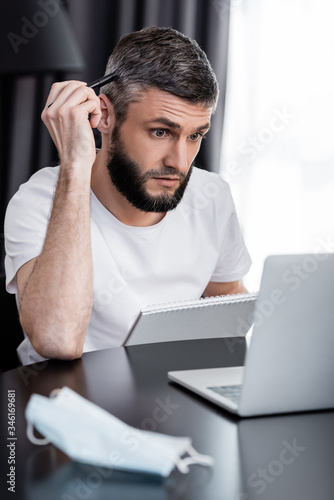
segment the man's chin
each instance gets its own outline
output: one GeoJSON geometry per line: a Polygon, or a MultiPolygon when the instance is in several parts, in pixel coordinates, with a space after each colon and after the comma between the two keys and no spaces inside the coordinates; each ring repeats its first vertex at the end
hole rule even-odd
{"type": "Polygon", "coordinates": [[[160,213],[165,213],[175,209],[181,200],[174,197],[173,195],[169,196],[147,196],[139,202],[136,200],[131,200],[133,201],[128,200],[134,207],[145,213],[151,213],[149,212],[160,213]]]}

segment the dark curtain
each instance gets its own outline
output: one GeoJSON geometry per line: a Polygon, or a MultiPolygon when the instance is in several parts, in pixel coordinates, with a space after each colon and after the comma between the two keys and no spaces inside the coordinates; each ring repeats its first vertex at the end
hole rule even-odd
{"type": "MultiPolygon", "coordinates": [[[[69,20],[85,61],[85,68],[82,72],[70,73],[66,70],[54,72],[47,71],[34,74],[8,75],[1,75],[0,90],[0,110],[2,118],[0,131],[2,164],[0,172],[1,188],[0,192],[1,218],[2,228],[5,209],[9,200],[17,190],[20,184],[24,182],[37,170],[57,161],[57,153],[40,118],[52,81],[68,79],[81,79],[88,82],[93,81],[103,75],[108,57],[122,34],[150,26],[171,26],[196,40],[206,53],[217,75],[221,91],[218,107],[212,121],[212,128],[202,146],[195,165],[208,170],[217,172],[219,168],[225,101],[229,18],[229,0],[59,0],[49,0],[57,3],[67,10],[69,20]]],[[[3,233],[1,229],[1,270],[3,274],[3,233]]]]}

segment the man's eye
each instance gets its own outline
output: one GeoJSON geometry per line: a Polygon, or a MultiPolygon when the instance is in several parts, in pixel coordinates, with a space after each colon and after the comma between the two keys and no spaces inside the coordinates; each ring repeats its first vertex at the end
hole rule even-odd
{"type": "Polygon", "coordinates": [[[165,136],[166,134],[166,130],[164,129],[156,129],[154,130],[153,131],[153,135],[159,138],[161,138],[165,136]]]}
{"type": "Polygon", "coordinates": [[[197,132],[193,134],[192,134],[189,136],[190,140],[195,142],[201,139],[202,137],[203,139],[203,134],[199,133],[201,132],[197,132]]]}

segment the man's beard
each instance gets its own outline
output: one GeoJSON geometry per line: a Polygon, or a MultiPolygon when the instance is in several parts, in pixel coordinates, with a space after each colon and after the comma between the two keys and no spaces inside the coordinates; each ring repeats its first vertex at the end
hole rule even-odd
{"type": "Polygon", "coordinates": [[[187,174],[179,173],[172,167],[165,166],[160,169],[155,169],[142,174],[140,165],[130,158],[127,154],[119,136],[119,129],[116,125],[112,134],[108,157],[107,168],[112,182],[117,189],[127,200],[132,205],[136,208],[144,212],[155,212],[160,213],[169,211],[175,209],[181,200],[191,175],[193,165],[191,165],[187,174]],[[168,192],[168,188],[164,188],[164,192],[155,196],[148,193],[145,187],[147,180],[151,178],[169,176],[175,177],[176,175],[180,178],[180,183],[174,193],[168,192]]]}

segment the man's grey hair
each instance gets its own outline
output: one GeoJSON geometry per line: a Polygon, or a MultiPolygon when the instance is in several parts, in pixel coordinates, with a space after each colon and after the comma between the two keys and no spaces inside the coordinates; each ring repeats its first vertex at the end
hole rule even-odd
{"type": "Polygon", "coordinates": [[[105,93],[114,106],[116,118],[120,124],[126,119],[129,104],[139,100],[143,92],[155,88],[169,92],[194,104],[201,104],[214,112],[217,104],[219,89],[216,76],[204,51],[199,47],[198,43],[172,28],[149,27],[123,36],[113,51],[108,61],[105,74],[116,72],[117,76],[115,80],[101,88],[101,93],[105,93]]]}

